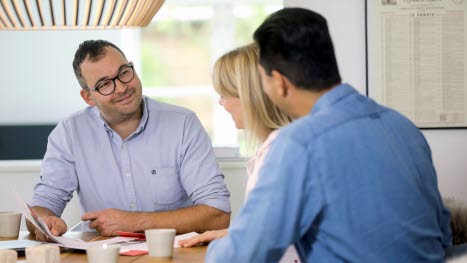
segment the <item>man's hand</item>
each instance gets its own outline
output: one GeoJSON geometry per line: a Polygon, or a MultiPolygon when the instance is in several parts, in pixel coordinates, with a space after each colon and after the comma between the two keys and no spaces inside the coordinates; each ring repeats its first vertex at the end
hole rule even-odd
{"type": "MultiPolygon", "coordinates": [[[[67,232],[67,226],[63,219],[60,218],[56,216],[42,216],[41,218],[43,221],[48,227],[53,236],[60,236],[67,232]]],[[[34,233],[37,241],[49,242],[53,240],[51,240],[44,234],[39,230],[36,228],[34,233]]]]}
{"type": "Polygon", "coordinates": [[[213,240],[224,237],[228,234],[227,229],[223,229],[221,230],[217,230],[207,231],[202,234],[193,237],[188,239],[181,240],[177,243],[182,247],[191,247],[198,244],[203,243],[207,243],[213,240]]]}
{"type": "Polygon", "coordinates": [[[116,236],[115,231],[127,231],[132,232],[135,230],[131,227],[135,223],[134,218],[135,213],[114,209],[107,209],[105,210],[90,212],[83,214],[81,218],[84,221],[91,220],[89,227],[97,230],[100,235],[105,236],[116,236]]]}

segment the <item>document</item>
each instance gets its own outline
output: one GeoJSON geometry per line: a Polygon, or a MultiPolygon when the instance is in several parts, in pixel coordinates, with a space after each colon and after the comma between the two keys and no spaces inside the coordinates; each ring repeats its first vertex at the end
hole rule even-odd
{"type": "Polygon", "coordinates": [[[429,128],[438,127],[467,127],[467,105],[466,28],[467,22],[465,14],[467,1],[461,0],[373,0],[367,1],[368,57],[368,95],[381,103],[397,110],[413,121],[419,127],[429,128]]]}
{"type": "Polygon", "coordinates": [[[132,237],[117,237],[109,239],[99,241],[87,242],[79,239],[75,239],[69,238],[62,236],[54,236],[50,231],[47,225],[43,221],[19,195],[20,194],[15,193],[16,195],[17,202],[22,209],[23,215],[38,229],[43,233],[50,239],[54,241],[59,245],[66,248],[70,248],[84,250],[91,246],[105,244],[111,244],[131,241],[137,238],[132,237]]]}

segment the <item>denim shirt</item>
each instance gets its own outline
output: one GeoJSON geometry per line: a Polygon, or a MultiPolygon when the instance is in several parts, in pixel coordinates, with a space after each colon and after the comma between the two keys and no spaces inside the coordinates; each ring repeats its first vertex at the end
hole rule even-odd
{"type": "Polygon", "coordinates": [[[61,121],[49,136],[47,150],[43,160],[40,179],[35,187],[31,205],[45,207],[60,216],[76,189],[83,212],[114,208],[129,211],[164,211],[202,204],[210,206],[226,212],[230,212],[229,192],[224,182],[224,177],[219,168],[209,138],[195,114],[187,109],[163,103],[144,97],[142,118],[138,127],[133,134],[124,140],[106,124],[97,107],[88,107],[61,121]]]}
{"type": "Polygon", "coordinates": [[[348,85],[342,84],[332,89],[319,98],[310,113],[280,130],[278,136],[272,143],[260,172],[257,185],[250,194],[245,205],[230,225],[228,236],[210,243],[205,262],[277,262],[290,244],[295,245],[303,262],[444,262],[445,247],[450,246],[451,236],[449,224],[450,216],[442,202],[428,144],[419,130],[409,121],[397,112],[377,104],[348,85]]]}

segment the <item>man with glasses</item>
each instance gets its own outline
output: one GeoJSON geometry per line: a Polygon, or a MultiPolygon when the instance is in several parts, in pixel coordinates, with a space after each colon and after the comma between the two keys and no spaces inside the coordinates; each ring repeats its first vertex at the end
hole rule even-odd
{"type": "MultiPolygon", "coordinates": [[[[142,95],[142,85],[132,63],[127,60],[123,52],[112,43],[102,40],[90,40],[82,43],[76,52],[73,64],[75,74],[82,88],[80,94],[89,107],[74,114],[60,122],[49,137],[47,151],[44,157],[40,179],[34,190],[31,205],[49,227],[54,235],[66,233],[67,225],[60,217],[67,203],[77,191],[83,211],[82,220],[89,222],[89,228],[97,230],[103,236],[113,236],[118,230],[135,232],[153,228],[174,228],[180,233],[226,228],[230,219],[229,194],[216,161],[209,138],[195,114],[187,109],[154,101],[142,95]]],[[[40,240],[47,239],[28,222],[28,229],[40,240]]]]}

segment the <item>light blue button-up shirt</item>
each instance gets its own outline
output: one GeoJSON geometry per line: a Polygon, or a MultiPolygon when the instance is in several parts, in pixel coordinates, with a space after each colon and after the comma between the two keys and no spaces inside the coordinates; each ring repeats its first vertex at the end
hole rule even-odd
{"type": "Polygon", "coordinates": [[[97,107],[89,107],[76,113],[60,122],[50,135],[46,153],[43,160],[40,180],[35,187],[31,205],[45,207],[60,216],[76,189],[82,208],[84,212],[113,208],[129,211],[163,211],[203,204],[230,213],[229,193],[224,182],[224,177],[217,164],[209,138],[195,114],[187,109],[163,103],[144,97],[142,118],[136,131],[124,140],[106,124],[97,107]]]}
{"type": "Polygon", "coordinates": [[[444,207],[438,190],[436,173],[433,166],[429,147],[422,134],[412,123],[395,111],[379,105],[347,85],[340,85],[326,93],[317,101],[310,114],[295,121],[280,131],[270,148],[257,183],[245,205],[231,224],[228,236],[211,243],[208,249],[207,262],[277,262],[289,244],[295,244],[303,262],[443,262],[445,249],[450,243],[449,213],[444,207]]]}

